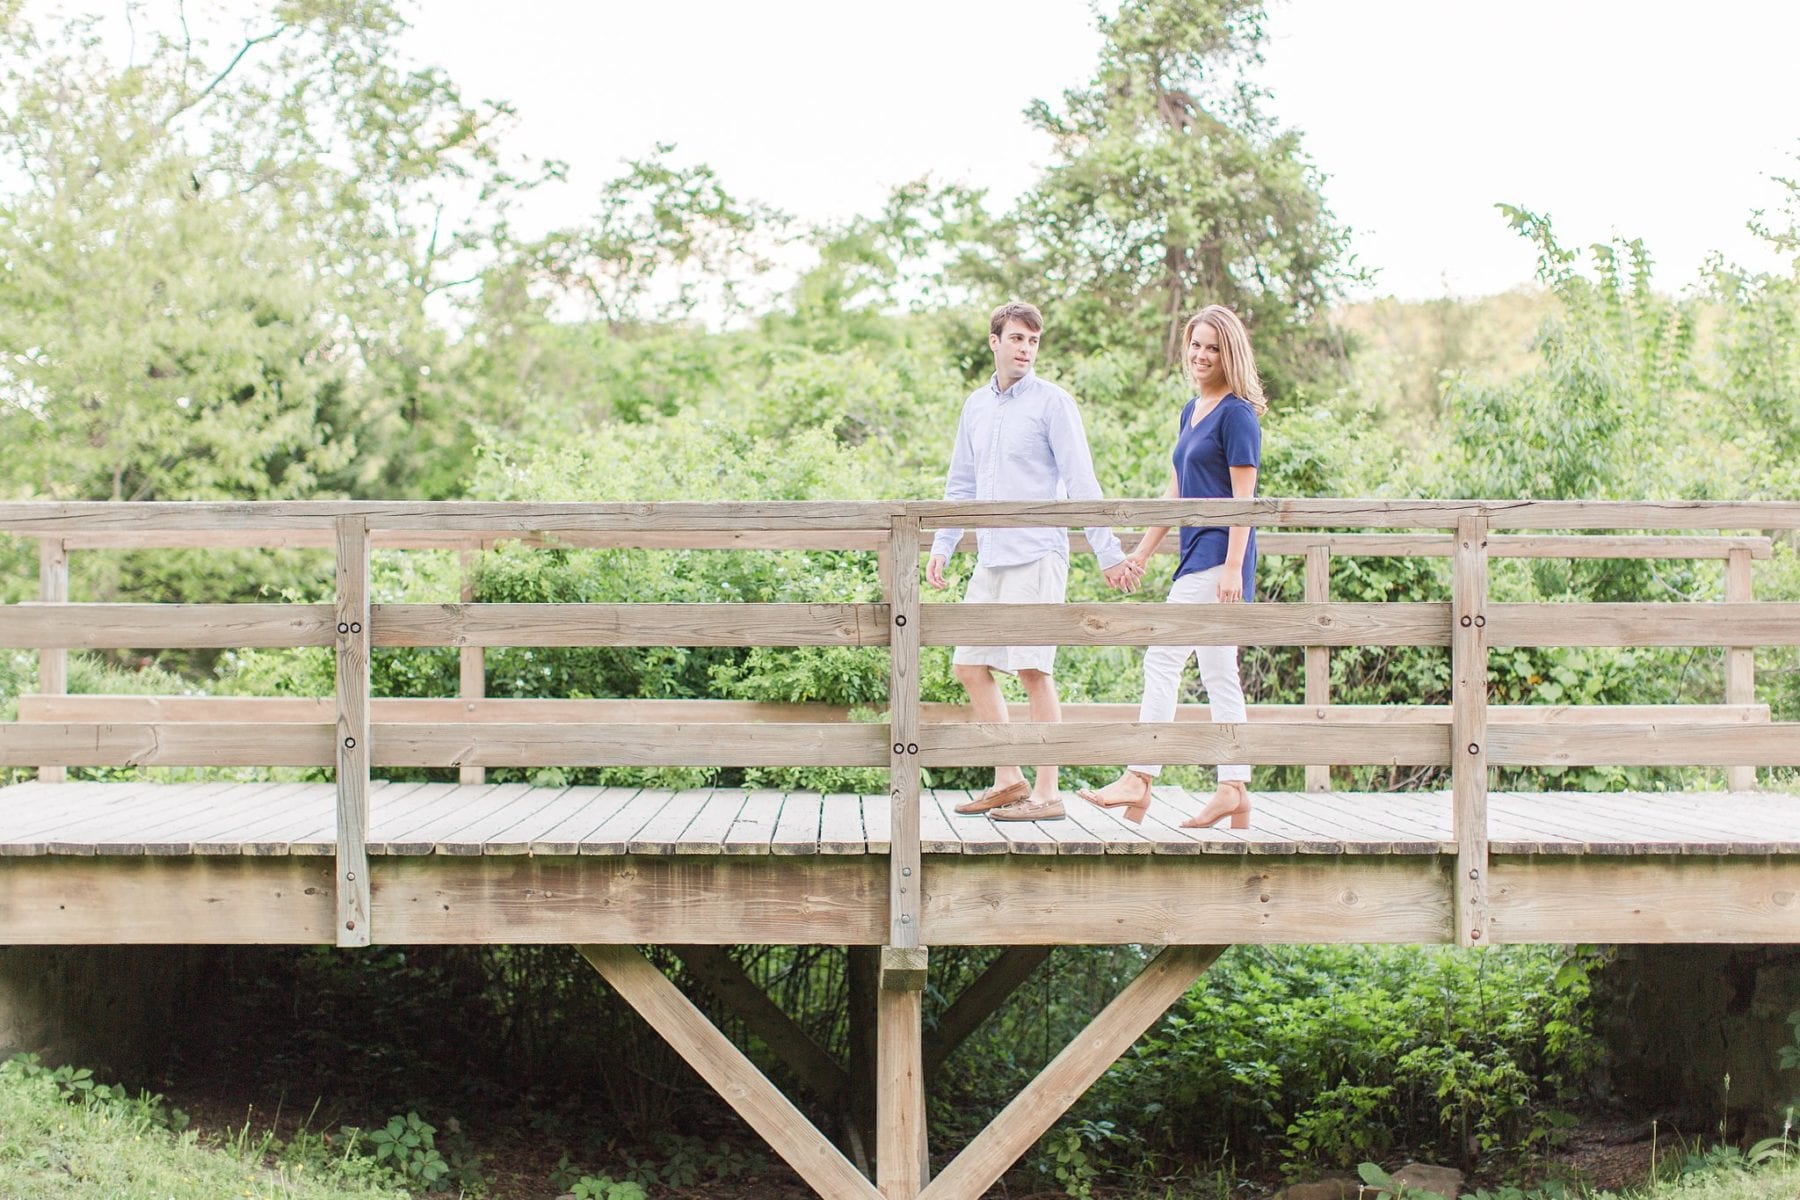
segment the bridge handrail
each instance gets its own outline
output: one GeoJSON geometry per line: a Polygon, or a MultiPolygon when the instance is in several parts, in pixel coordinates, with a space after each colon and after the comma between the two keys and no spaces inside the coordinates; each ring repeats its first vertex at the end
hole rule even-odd
{"type": "Polygon", "coordinates": [[[1753,763],[1792,763],[1800,738],[1753,706],[1753,646],[1800,644],[1800,606],[1754,602],[1749,567],[1771,553],[1767,537],[1586,534],[1495,535],[1490,530],[1800,530],[1800,504],[1786,502],[1289,500],[1112,501],[1088,503],[798,502],[613,504],[298,502],[192,504],[0,503],[0,529],[40,539],[40,603],[0,611],[0,643],[41,649],[40,693],[66,691],[64,651],[75,646],[334,646],[339,684],[326,720],[263,726],[242,721],[22,721],[0,731],[0,762],[47,762],[42,778],[90,761],[335,765],[339,781],[339,941],[367,941],[367,790],[371,765],[461,766],[465,780],[484,765],[887,764],[893,784],[891,944],[916,946],[919,893],[918,780],[921,766],[1144,760],[1308,764],[1308,786],[1329,784],[1322,762],[1450,765],[1456,814],[1459,938],[1477,943],[1485,926],[1487,766],[1591,762],[1728,765],[1738,787],[1753,763]],[[679,722],[507,721],[492,701],[483,720],[408,719],[368,691],[368,656],[376,645],[461,647],[465,703],[480,701],[481,649],[489,645],[691,645],[890,645],[889,722],[679,722]],[[1281,644],[1306,646],[1307,705],[1234,727],[1190,720],[1163,727],[1109,719],[1049,726],[928,720],[917,695],[920,646],[1025,640],[1066,644],[1281,644]],[[1266,552],[1306,557],[1304,602],[1227,609],[1140,603],[1004,606],[922,605],[915,562],[933,528],[1103,524],[1256,524],[1266,552]],[[375,547],[474,550],[512,539],[546,545],[875,550],[882,555],[885,602],[860,604],[510,605],[454,605],[372,605],[368,563],[375,547]],[[1706,645],[1727,647],[1727,703],[1708,721],[1643,710],[1583,714],[1579,721],[1534,722],[1487,704],[1487,649],[1531,645],[1706,645]],[[72,548],[253,545],[332,547],[339,581],[331,605],[69,605],[67,556],[72,548]],[[1726,603],[1489,604],[1486,562],[1500,556],[1712,558],[1726,562],[1726,603]],[[1453,704],[1428,719],[1353,719],[1328,704],[1326,656],[1338,645],[1448,645],[1453,652],[1453,704]],[[1452,558],[1450,603],[1346,604],[1328,601],[1330,554],[1452,558]],[[1342,531],[1454,529],[1451,535],[1342,531]]]}

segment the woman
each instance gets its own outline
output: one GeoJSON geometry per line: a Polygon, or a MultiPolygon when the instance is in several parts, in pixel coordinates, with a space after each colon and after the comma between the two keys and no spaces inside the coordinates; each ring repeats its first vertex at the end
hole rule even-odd
{"type": "MultiPolygon", "coordinates": [[[[1245,326],[1231,309],[1213,304],[1189,320],[1184,341],[1187,370],[1196,396],[1183,408],[1173,454],[1173,469],[1165,498],[1248,498],[1254,496],[1262,442],[1258,417],[1267,409],[1245,326]]],[[[1169,603],[1239,603],[1253,599],[1256,536],[1250,527],[1182,527],[1180,535],[1180,558],[1168,598],[1169,603]]],[[[1181,674],[1190,654],[1196,654],[1214,722],[1243,723],[1246,718],[1235,646],[1152,646],[1146,650],[1140,722],[1168,722],[1174,719],[1181,674]]],[[[1219,765],[1215,795],[1200,813],[1181,823],[1188,828],[1210,827],[1229,817],[1231,829],[1247,828],[1251,809],[1248,765],[1219,765]]],[[[1132,765],[1116,780],[1097,791],[1081,790],[1081,797],[1107,808],[1124,807],[1126,820],[1142,822],[1160,765],[1132,765]]],[[[1169,529],[1152,526],[1129,557],[1141,572],[1169,529]]]]}

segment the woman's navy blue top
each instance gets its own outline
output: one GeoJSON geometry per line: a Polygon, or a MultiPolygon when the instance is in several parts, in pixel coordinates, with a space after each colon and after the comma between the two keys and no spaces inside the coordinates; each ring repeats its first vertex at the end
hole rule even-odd
{"type": "MultiPolygon", "coordinates": [[[[1197,425],[1190,422],[1199,398],[1191,399],[1183,409],[1172,457],[1181,498],[1233,498],[1230,467],[1260,467],[1261,432],[1254,407],[1234,394],[1228,394],[1197,425]]],[[[1180,531],[1180,556],[1175,578],[1223,564],[1227,557],[1228,531],[1227,527],[1182,527],[1180,531]]],[[[1253,599],[1256,538],[1252,527],[1243,564],[1243,598],[1247,602],[1253,599]]]]}

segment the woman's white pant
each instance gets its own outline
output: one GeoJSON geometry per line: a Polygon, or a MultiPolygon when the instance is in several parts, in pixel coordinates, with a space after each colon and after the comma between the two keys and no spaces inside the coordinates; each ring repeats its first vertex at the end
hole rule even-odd
{"type": "MultiPolygon", "coordinates": [[[[1190,655],[1197,657],[1203,685],[1214,723],[1244,723],[1246,715],[1236,646],[1150,646],[1144,656],[1144,689],[1139,722],[1169,722],[1174,720],[1182,672],[1190,655]]],[[[1166,600],[1170,603],[1218,603],[1217,586],[1223,565],[1176,579],[1166,600]]],[[[1219,765],[1216,777],[1221,781],[1249,781],[1252,773],[1247,765],[1219,765]]],[[[1154,777],[1160,773],[1161,765],[1132,764],[1129,769],[1154,777]]]]}

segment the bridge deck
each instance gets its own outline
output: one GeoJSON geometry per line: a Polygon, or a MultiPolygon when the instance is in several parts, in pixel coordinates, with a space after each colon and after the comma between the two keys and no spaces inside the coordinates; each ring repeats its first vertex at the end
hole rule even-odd
{"type": "MultiPolygon", "coordinates": [[[[676,791],[625,787],[546,787],[395,782],[372,786],[369,849],[372,855],[887,855],[889,848],[889,797],[712,788],[676,791]]],[[[1164,786],[1142,826],[1069,796],[1066,820],[1003,824],[952,811],[968,793],[941,789],[922,793],[922,851],[927,854],[1138,855],[1428,855],[1456,853],[1449,793],[1255,792],[1253,829],[1180,829],[1206,797],[1164,786]]],[[[330,855],[335,851],[335,789],[328,783],[169,784],[76,782],[0,788],[0,856],[330,855]]],[[[1490,852],[1497,855],[1800,855],[1800,796],[1774,793],[1493,793],[1489,796],[1490,852]]]]}

